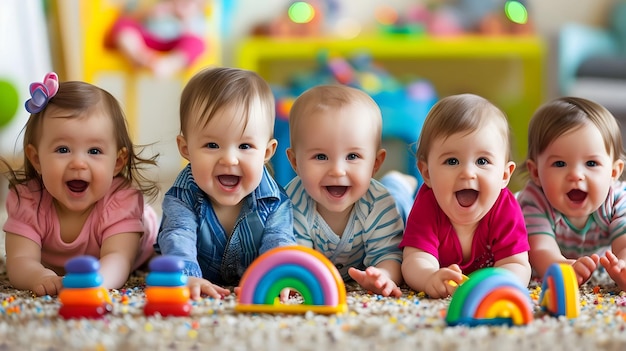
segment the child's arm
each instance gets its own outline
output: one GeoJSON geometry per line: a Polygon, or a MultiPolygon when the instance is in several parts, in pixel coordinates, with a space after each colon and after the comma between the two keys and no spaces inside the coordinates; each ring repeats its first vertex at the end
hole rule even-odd
{"type": "Polygon", "coordinates": [[[423,291],[432,298],[440,298],[450,296],[456,290],[456,286],[449,281],[455,281],[457,285],[461,283],[463,278],[460,268],[456,265],[452,265],[448,267],[440,268],[439,263],[433,255],[413,247],[407,246],[403,250],[403,254],[402,273],[405,281],[410,288],[416,291],[423,291]]]}
{"type": "Polygon", "coordinates": [[[528,257],[528,252],[520,252],[522,253],[515,254],[502,259],[495,262],[494,267],[499,267],[504,268],[512,272],[519,278],[521,283],[525,286],[529,285],[531,274],[531,269],[528,257]]]}
{"type": "Polygon", "coordinates": [[[126,282],[131,272],[132,267],[136,259],[139,247],[140,239],[140,233],[119,233],[104,239],[100,251],[100,273],[103,278],[103,287],[110,289],[117,289],[122,287],[126,282]]]}
{"type": "Polygon", "coordinates": [[[7,272],[10,283],[17,289],[33,291],[37,296],[52,295],[57,295],[62,287],[62,277],[58,276],[54,271],[44,267],[41,263],[41,247],[32,240],[16,234],[7,232],[5,237],[6,263],[7,272]]]}
{"type": "Polygon", "coordinates": [[[292,204],[288,197],[285,195],[278,207],[274,209],[272,213],[269,214],[265,222],[259,250],[259,254],[262,254],[269,250],[279,246],[296,245],[296,237],[294,233],[294,228],[292,204]]]}
{"type": "Polygon", "coordinates": [[[360,286],[367,290],[383,296],[388,296],[399,297],[403,294],[398,286],[402,281],[401,264],[397,261],[391,259],[382,261],[375,266],[370,266],[364,271],[351,267],[348,272],[351,278],[355,280],[360,286]]]}
{"type": "Polygon", "coordinates": [[[529,243],[530,247],[529,256],[530,266],[538,273],[540,277],[543,277],[549,266],[555,263],[563,263],[572,265],[577,276],[579,285],[587,281],[595,270],[600,259],[598,255],[594,254],[590,256],[584,256],[576,260],[568,259],[563,256],[555,239],[551,235],[538,234],[529,236],[529,243]]]}

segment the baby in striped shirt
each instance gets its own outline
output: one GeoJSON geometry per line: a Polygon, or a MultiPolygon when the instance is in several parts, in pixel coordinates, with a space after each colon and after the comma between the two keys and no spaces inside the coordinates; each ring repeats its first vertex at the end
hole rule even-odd
{"type": "Polygon", "coordinates": [[[530,243],[529,260],[535,272],[541,277],[552,263],[565,263],[572,264],[580,284],[587,282],[600,263],[622,291],[626,289],[626,200],[625,183],[618,181],[623,171],[625,157],[619,125],[613,115],[604,107],[587,99],[572,97],[561,97],[545,104],[536,111],[530,122],[528,134],[528,152],[526,166],[530,180],[518,196],[524,215],[530,243]]]}
{"type": "Polygon", "coordinates": [[[373,99],[363,91],[343,85],[324,85],[311,88],[298,97],[291,110],[289,123],[291,144],[287,151],[288,158],[297,175],[285,188],[293,203],[294,230],[298,244],[316,249],[325,255],[337,268],[345,281],[353,279],[365,289],[384,296],[401,296],[398,286],[401,282],[401,251],[398,246],[404,229],[404,222],[396,207],[394,199],[383,185],[373,178],[385,159],[386,151],[381,147],[382,123],[381,111],[373,99]]]}

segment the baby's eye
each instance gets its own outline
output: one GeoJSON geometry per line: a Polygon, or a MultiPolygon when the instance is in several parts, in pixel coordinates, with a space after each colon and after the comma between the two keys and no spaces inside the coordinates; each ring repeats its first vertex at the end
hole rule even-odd
{"type": "Polygon", "coordinates": [[[252,145],[248,144],[241,144],[239,147],[239,149],[248,150],[246,149],[251,149],[252,147],[252,145]]]}
{"type": "Polygon", "coordinates": [[[586,164],[587,167],[594,167],[598,166],[598,163],[595,161],[587,161],[586,164]]]}
{"type": "Polygon", "coordinates": [[[449,158],[445,160],[445,164],[450,165],[458,165],[459,163],[458,159],[454,158],[449,158]]]}
{"type": "Polygon", "coordinates": [[[488,165],[490,163],[488,159],[483,157],[480,158],[476,160],[476,162],[477,165],[482,166],[488,165]]]}
{"type": "Polygon", "coordinates": [[[58,147],[56,150],[57,153],[61,153],[62,154],[71,152],[70,151],[68,147],[61,146],[63,147],[58,147]]]}
{"type": "Polygon", "coordinates": [[[213,142],[208,142],[210,143],[207,143],[206,147],[210,149],[217,149],[219,148],[218,144],[213,142]]]}
{"type": "Polygon", "coordinates": [[[347,155],[346,159],[349,160],[355,160],[360,158],[358,154],[352,153],[348,155],[347,155]]]}
{"type": "Polygon", "coordinates": [[[103,152],[99,149],[97,148],[93,148],[88,150],[88,154],[95,155],[101,154],[103,152]]]}
{"type": "Polygon", "coordinates": [[[559,168],[567,166],[565,165],[567,164],[563,161],[555,161],[553,164],[554,167],[559,167],[559,168]]]}
{"type": "Polygon", "coordinates": [[[326,160],[329,158],[324,154],[316,154],[314,157],[314,159],[319,160],[326,160]]]}

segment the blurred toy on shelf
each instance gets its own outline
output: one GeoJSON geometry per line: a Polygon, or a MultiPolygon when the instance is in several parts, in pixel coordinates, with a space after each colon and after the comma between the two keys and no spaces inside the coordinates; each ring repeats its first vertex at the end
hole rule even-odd
{"type": "Polygon", "coordinates": [[[414,79],[406,83],[400,81],[374,62],[368,54],[355,55],[349,59],[321,50],[317,59],[317,67],[312,70],[293,74],[285,85],[273,85],[276,102],[277,119],[275,125],[275,136],[279,141],[277,151],[272,160],[275,177],[279,184],[286,185],[295,175],[286,156],[286,150],[289,146],[288,114],[295,98],[311,87],[323,84],[345,84],[362,90],[369,94],[380,107],[383,118],[383,139],[397,139],[407,144],[404,171],[416,177],[421,185],[421,177],[417,169],[414,148],[426,115],[438,98],[433,85],[425,79],[414,79]]]}
{"type": "Polygon", "coordinates": [[[253,26],[251,33],[252,36],[291,37],[316,37],[330,35],[345,38],[352,38],[361,33],[361,26],[359,22],[340,13],[340,0],[308,0],[306,1],[290,1],[288,5],[274,18],[268,21],[253,26]]]}
{"type": "Polygon", "coordinates": [[[206,49],[205,37],[206,29],[206,19],[204,15],[205,0],[145,0],[143,1],[127,1],[124,7],[110,29],[105,41],[106,47],[118,49],[136,66],[147,68],[160,77],[168,77],[176,74],[192,64],[206,49]]]}
{"type": "Polygon", "coordinates": [[[259,36],[289,37],[314,36],[318,36],[322,34],[322,27],[324,19],[324,12],[322,9],[323,1],[313,0],[307,1],[292,1],[285,10],[280,12],[278,16],[272,20],[253,27],[252,31],[252,35],[259,36]]]}
{"type": "Polygon", "coordinates": [[[400,15],[398,11],[388,5],[382,5],[377,8],[375,13],[378,26],[383,34],[400,34],[444,36],[470,34],[493,35],[525,35],[534,33],[534,29],[528,15],[528,9],[525,0],[434,0],[427,3],[413,4],[400,15]]]}

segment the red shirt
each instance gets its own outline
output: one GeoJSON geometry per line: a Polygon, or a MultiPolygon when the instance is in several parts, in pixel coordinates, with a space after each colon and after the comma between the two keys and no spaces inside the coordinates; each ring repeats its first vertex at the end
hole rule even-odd
{"type": "Polygon", "coordinates": [[[399,247],[411,246],[431,254],[439,261],[440,267],[446,267],[452,264],[458,264],[464,274],[469,274],[478,269],[494,266],[495,262],[519,253],[529,251],[528,237],[523,215],[519,204],[509,189],[504,188],[490,211],[480,220],[473,237],[471,255],[464,263],[462,249],[457,234],[449,219],[437,203],[432,189],[425,185],[420,188],[408,218],[403,239],[399,247]]]}

